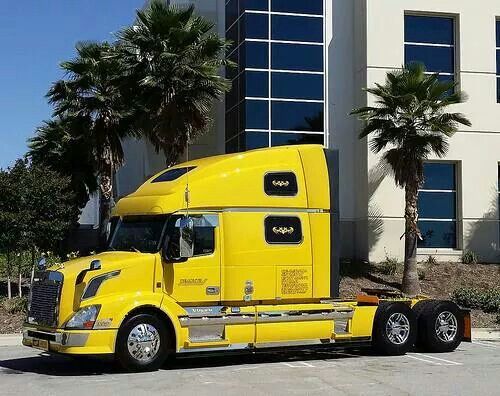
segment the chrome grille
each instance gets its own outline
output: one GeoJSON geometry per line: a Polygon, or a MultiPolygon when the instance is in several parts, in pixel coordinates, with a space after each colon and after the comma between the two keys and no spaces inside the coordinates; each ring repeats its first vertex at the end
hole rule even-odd
{"type": "Polygon", "coordinates": [[[31,288],[30,299],[30,305],[28,317],[28,322],[49,326],[56,326],[58,317],[58,312],[59,302],[63,280],[62,274],[54,271],[44,271],[36,274],[36,276],[31,288]]]}

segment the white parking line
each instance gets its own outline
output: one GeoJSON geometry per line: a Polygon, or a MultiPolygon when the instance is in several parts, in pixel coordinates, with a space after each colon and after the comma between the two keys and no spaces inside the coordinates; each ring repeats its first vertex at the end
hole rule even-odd
{"type": "Polygon", "coordinates": [[[416,355],[431,359],[440,361],[451,364],[452,365],[463,365],[463,363],[456,362],[454,361],[448,360],[441,358],[424,354],[419,353],[415,353],[416,355]]]}
{"type": "Polygon", "coordinates": [[[409,354],[406,354],[405,356],[413,359],[421,361],[427,363],[435,365],[441,365],[443,364],[435,361],[433,361],[429,360],[420,358],[409,354]]]}
{"type": "Polygon", "coordinates": [[[476,344],[484,347],[491,348],[499,348],[499,345],[497,345],[493,343],[486,341],[473,341],[473,344],[476,344]]]}
{"type": "Polygon", "coordinates": [[[300,365],[296,365],[289,363],[283,362],[282,364],[287,366],[291,368],[298,368],[307,367],[314,368],[315,366],[309,363],[301,361],[298,361],[293,363],[297,363],[300,365]]]}

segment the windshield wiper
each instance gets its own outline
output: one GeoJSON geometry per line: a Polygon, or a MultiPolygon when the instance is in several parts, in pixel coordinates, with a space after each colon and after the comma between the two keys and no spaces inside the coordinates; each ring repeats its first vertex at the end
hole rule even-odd
{"type": "Polygon", "coordinates": [[[142,252],[133,246],[132,247],[131,245],[130,250],[132,250],[138,253],[140,253],[142,252]]]}

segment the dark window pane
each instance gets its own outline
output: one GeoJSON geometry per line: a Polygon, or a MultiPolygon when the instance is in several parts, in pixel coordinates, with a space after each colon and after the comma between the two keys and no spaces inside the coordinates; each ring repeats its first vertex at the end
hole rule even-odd
{"type": "Polygon", "coordinates": [[[234,50],[228,57],[229,60],[235,63],[236,66],[232,67],[226,67],[226,78],[230,79],[231,80],[235,78],[238,74],[238,50],[234,50]]]}
{"type": "Polygon", "coordinates": [[[408,42],[426,43],[454,45],[454,22],[453,18],[407,15],[405,18],[405,41],[408,42]]]}
{"type": "Polygon", "coordinates": [[[239,101],[238,92],[239,94],[238,80],[240,79],[236,79],[232,81],[232,84],[231,89],[226,95],[226,111],[227,111],[233,108],[239,101]]]}
{"type": "Polygon", "coordinates": [[[247,10],[255,10],[266,11],[268,10],[268,6],[269,0],[240,0],[240,12],[243,12],[247,10]]]}
{"type": "Polygon", "coordinates": [[[226,6],[225,7],[225,11],[226,15],[225,20],[226,18],[226,30],[237,20],[238,16],[238,0],[230,0],[226,6]]]}
{"type": "Polygon", "coordinates": [[[234,107],[231,111],[226,114],[226,139],[229,139],[238,134],[239,130],[238,113],[238,107],[234,107]]]}
{"type": "Polygon", "coordinates": [[[453,192],[421,192],[419,193],[418,204],[419,217],[422,219],[426,219],[430,218],[435,219],[456,219],[456,194],[453,192]]]}
{"type": "Polygon", "coordinates": [[[170,182],[175,180],[186,174],[194,169],[195,169],[194,165],[193,167],[187,167],[171,169],[166,171],[154,179],[151,183],[166,182],[170,182]]]}
{"type": "Polygon", "coordinates": [[[311,131],[324,132],[324,108],[323,103],[309,103],[272,101],[272,130],[279,130],[304,131],[311,131]]]}
{"type": "Polygon", "coordinates": [[[497,78],[497,103],[500,103],[500,78],[497,78]]]}
{"type": "Polygon", "coordinates": [[[268,49],[268,44],[259,42],[244,42],[240,47],[240,68],[259,68],[268,69],[268,60],[269,56],[268,49]]]}
{"type": "Polygon", "coordinates": [[[409,64],[413,62],[422,62],[426,67],[427,71],[434,72],[441,72],[454,73],[454,49],[451,47],[436,47],[430,46],[408,45],[405,45],[405,64],[409,64]]]}
{"type": "Polygon", "coordinates": [[[267,39],[269,34],[269,30],[268,26],[269,20],[267,14],[261,14],[245,13],[240,20],[240,41],[243,41],[248,38],[261,39],[267,39]]]}
{"type": "Polygon", "coordinates": [[[268,147],[269,145],[269,133],[261,132],[246,132],[240,135],[240,150],[242,151],[261,148],[268,147]]]}
{"type": "Polygon", "coordinates": [[[497,50],[496,53],[496,63],[497,61],[496,68],[496,74],[499,75],[500,75],[500,50],[497,50]]]}
{"type": "Polygon", "coordinates": [[[323,0],[272,0],[272,11],[277,12],[297,13],[302,14],[308,14],[323,15],[323,0]]]}
{"type": "Polygon", "coordinates": [[[496,21],[496,47],[500,47],[500,21],[496,21]]]}
{"type": "Polygon", "coordinates": [[[229,50],[228,49],[228,53],[232,51],[237,47],[238,43],[238,24],[234,24],[226,33],[226,38],[227,40],[232,42],[232,44],[229,50]]]}
{"type": "Polygon", "coordinates": [[[245,103],[245,129],[268,129],[269,121],[269,114],[268,101],[256,100],[247,100],[245,103]]]}
{"type": "Polygon", "coordinates": [[[269,94],[269,74],[266,72],[260,72],[246,71],[243,79],[244,83],[244,96],[249,97],[257,97],[268,98],[269,94]]]}
{"type": "Polygon", "coordinates": [[[301,144],[324,144],[324,138],[323,134],[312,134],[290,133],[280,133],[276,132],[271,134],[272,146],[292,145],[301,144]]]}
{"type": "Polygon", "coordinates": [[[418,248],[456,248],[456,222],[434,221],[419,221],[418,224],[423,240],[418,240],[418,248]]]}
{"type": "Polygon", "coordinates": [[[448,163],[424,163],[424,184],[422,189],[431,190],[455,190],[456,181],[455,174],[455,165],[448,163]]]}
{"type": "Polygon", "coordinates": [[[276,98],[322,100],[324,95],[323,75],[311,74],[281,73],[272,73],[272,97],[276,98]]]}
{"type": "Polygon", "coordinates": [[[296,16],[274,15],[272,17],[272,39],[276,40],[295,41],[316,42],[320,43],[323,42],[323,19],[310,17],[296,16]]]}
{"type": "Polygon", "coordinates": [[[272,45],[272,68],[280,70],[290,70],[313,71],[323,71],[323,46],[280,44],[276,43],[272,45]]]}
{"type": "Polygon", "coordinates": [[[234,153],[238,152],[238,138],[236,137],[226,142],[226,153],[234,153]]]}

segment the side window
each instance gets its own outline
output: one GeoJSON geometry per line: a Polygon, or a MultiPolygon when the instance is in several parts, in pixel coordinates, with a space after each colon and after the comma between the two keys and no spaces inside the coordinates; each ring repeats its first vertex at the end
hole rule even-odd
{"type": "MultiPolygon", "coordinates": [[[[218,219],[216,215],[198,216],[194,215],[192,217],[194,221],[194,257],[212,254],[215,249],[215,228],[217,225],[218,219]]],[[[179,228],[181,215],[175,215],[170,218],[167,226],[166,235],[166,248],[168,257],[175,258],[180,257],[179,244],[180,232],[179,228]]]]}
{"type": "Polygon", "coordinates": [[[266,194],[270,196],[294,196],[298,193],[298,189],[297,180],[295,174],[291,172],[273,172],[267,173],[264,177],[264,189],[266,194]]]}
{"type": "Polygon", "coordinates": [[[301,222],[298,217],[282,216],[269,216],[265,218],[265,239],[268,244],[300,244],[303,238],[302,231],[301,222]]]}

